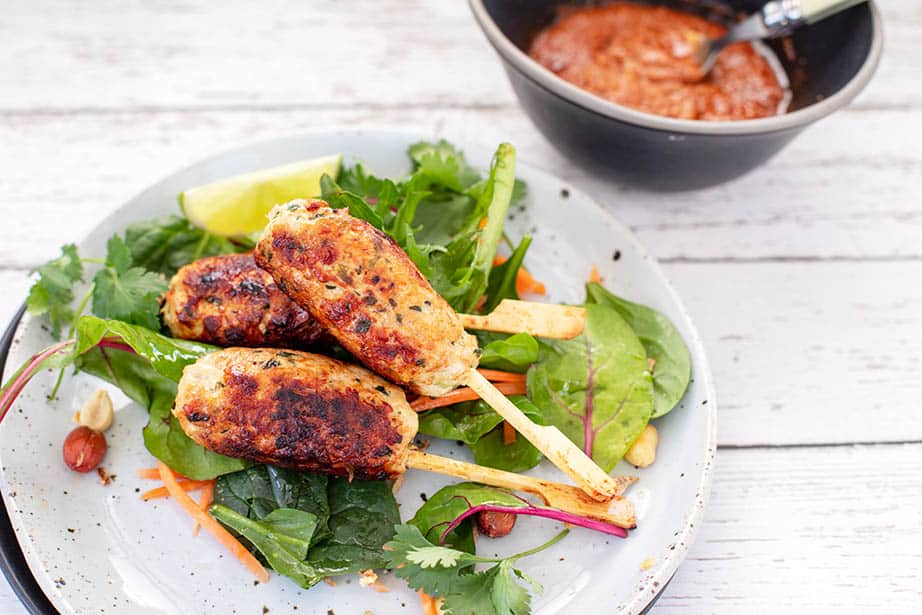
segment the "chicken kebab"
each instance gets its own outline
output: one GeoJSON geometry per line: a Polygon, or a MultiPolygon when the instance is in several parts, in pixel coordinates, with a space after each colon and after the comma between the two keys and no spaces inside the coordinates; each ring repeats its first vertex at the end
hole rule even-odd
{"type": "MultiPolygon", "coordinates": [[[[327,332],[354,355],[378,373],[418,394],[439,396],[463,384],[475,384],[469,380],[480,358],[476,338],[466,332],[461,317],[436,293],[401,248],[369,224],[351,216],[344,210],[332,210],[322,201],[296,201],[277,208],[254,256],[232,255],[202,259],[183,267],[172,279],[162,307],[163,320],[174,336],[225,346],[309,347],[321,340],[327,332]]],[[[487,393],[496,393],[491,403],[507,420],[597,500],[603,501],[615,495],[619,486],[555,428],[536,426],[487,383],[487,393]]]]}
{"type": "Polygon", "coordinates": [[[476,338],[465,331],[462,318],[440,297],[404,251],[391,238],[365,221],[351,216],[346,209],[333,210],[322,200],[298,200],[273,208],[269,222],[255,250],[255,262],[270,273],[282,291],[319,321],[340,344],[368,367],[393,382],[422,395],[438,396],[465,384],[472,388],[521,434],[593,498],[602,502],[617,494],[618,484],[555,427],[536,425],[476,371],[480,353],[476,338]]]}
{"type": "Polygon", "coordinates": [[[555,508],[625,528],[635,527],[634,509],[629,500],[619,497],[635,479],[623,476],[617,483],[616,497],[604,502],[594,501],[577,488],[427,454],[410,446],[417,432],[417,416],[407,402],[403,390],[362,367],[312,353],[280,349],[230,348],[210,353],[184,369],[172,411],[187,435],[201,446],[224,455],[300,470],[368,480],[395,479],[411,467],[537,494],[555,508]]]}

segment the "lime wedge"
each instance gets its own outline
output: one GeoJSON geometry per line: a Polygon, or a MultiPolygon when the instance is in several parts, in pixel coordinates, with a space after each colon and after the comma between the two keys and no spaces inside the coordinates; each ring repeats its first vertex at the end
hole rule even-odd
{"type": "Polygon", "coordinates": [[[240,236],[262,231],[267,222],[267,215],[273,206],[298,198],[309,198],[320,196],[320,178],[325,172],[335,178],[341,168],[342,154],[297,162],[226,178],[185,191],[179,195],[180,207],[191,223],[215,235],[228,236],[240,236]]]}

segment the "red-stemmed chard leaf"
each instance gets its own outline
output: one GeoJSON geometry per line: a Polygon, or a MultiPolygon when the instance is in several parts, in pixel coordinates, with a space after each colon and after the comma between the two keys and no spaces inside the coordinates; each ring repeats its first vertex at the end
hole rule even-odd
{"type": "Polygon", "coordinates": [[[542,412],[547,423],[556,426],[608,472],[613,468],[643,429],[653,412],[653,387],[645,350],[631,328],[615,310],[605,305],[586,305],[586,325],[583,333],[575,339],[558,341],[541,340],[538,360],[529,371],[527,377],[529,397],[542,412]]]}

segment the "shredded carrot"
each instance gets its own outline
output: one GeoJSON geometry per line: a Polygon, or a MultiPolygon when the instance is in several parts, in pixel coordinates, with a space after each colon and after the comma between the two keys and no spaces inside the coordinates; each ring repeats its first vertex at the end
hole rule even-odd
{"type": "MultiPolygon", "coordinates": [[[[468,387],[460,387],[443,396],[435,398],[427,397],[421,397],[411,402],[411,408],[417,412],[450,405],[457,403],[479,399],[479,395],[472,389],[468,387]]],[[[523,395],[527,392],[524,380],[518,382],[499,382],[495,384],[495,388],[506,395],[523,395]]]]}
{"type": "MultiPolygon", "coordinates": [[[[199,502],[199,507],[203,512],[207,512],[212,503],[215,483],[215,480],[212,479],[205,484],[202,488],[202,493],[199,502]]],[[[201,526],[197,521],[193,527],[192,533],[193,537],[197,536],[201,527],[201,526]]]]}
{"type": "Polygon", "coordinates": [[[524,268],[520,268],[517,273],[516,282],[517,294],[529,294],[546,295],[546,287],[542,282],[536,279],[524,268]]]}
{"type": "MultiPolygon", "coordinates": [[[[158,470],[155,466],[154,468],[146,468],[138,470],[136,474],[139,478],[153,480],[161,480],[160,475],[158,470]]],[[[176,473],[175,474],[178,480],[189,480],[181,474],[176,473]]]]}
{"type": "Polygon", "coordinates": [[[252,572],[260,582],[268,582],[268,573],[258,560],[215,519],[199,507],[196,503],[182,488],[177,481],[176,476],[168,466],[158,461],[158,468],[161,478],[173,499],[181,505],[204,529],[210,533],[252,572]]]}
{"type": "Polygon", "coordinates": [[[439,615],[440,611],[439,605],[437,599],[425,593],[421,589],[417,592],[421,599],[423,615],[439,615]]]}
{"type": "Polygon", "coordinates": [[[601,277],[596,264],[592,264],[588,280],[590,282],[601,283],[601,277]]]}
{"type": "Polygon", "coordinates": [[[507,421],[503,421],[503,441],[504,445],[509,445],[514,444],[516,440],[517,434],[516,430],[507,421]]]}
{"type": "Polygon", "coordinates": [[[526,377],[525,374],[488,369],[477,369],[488,380],[492,382],[524,382],[526,377]]]}
{"type": "MultiPolygon", "coordinates": [[[[141,499],[145,501],[161,498],[170,497],[171,494],[165,486],[161,486],[147,491],[141,494],[141,499]]],[[[195,491],[203,488],[207,485],[208,481],[177,480],[177,483],[182,490],[186,492],[195,491]]]]}
{"type": "MultiPolygon", "coordinates": [[[[516,276],[516,292],[520,295],[529,294],[546,295],[546,288],[544,284],[532,276],[524,267],[520,267],[516,276]]],[[[504,264],[509,258],[497,255],[494,259],[493,266],[504,264]]]]}

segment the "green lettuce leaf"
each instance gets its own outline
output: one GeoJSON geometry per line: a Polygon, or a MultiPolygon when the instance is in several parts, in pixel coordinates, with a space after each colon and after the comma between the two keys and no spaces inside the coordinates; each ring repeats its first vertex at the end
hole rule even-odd
{"type": "Polygon", "coordinates": [[[605,305],[615,310],[631,327],[644,347],[648,357],[655,361],[652,372],[655,408],[652,418],[663,416],[673,409],[683,397],[691,378],[691,360],[689,351],[681,335],[669,319],[661,313],[648,307],[622,299],[613,294],[597,283],[590,283],[586,285],[587,303],[605,305]]]}

